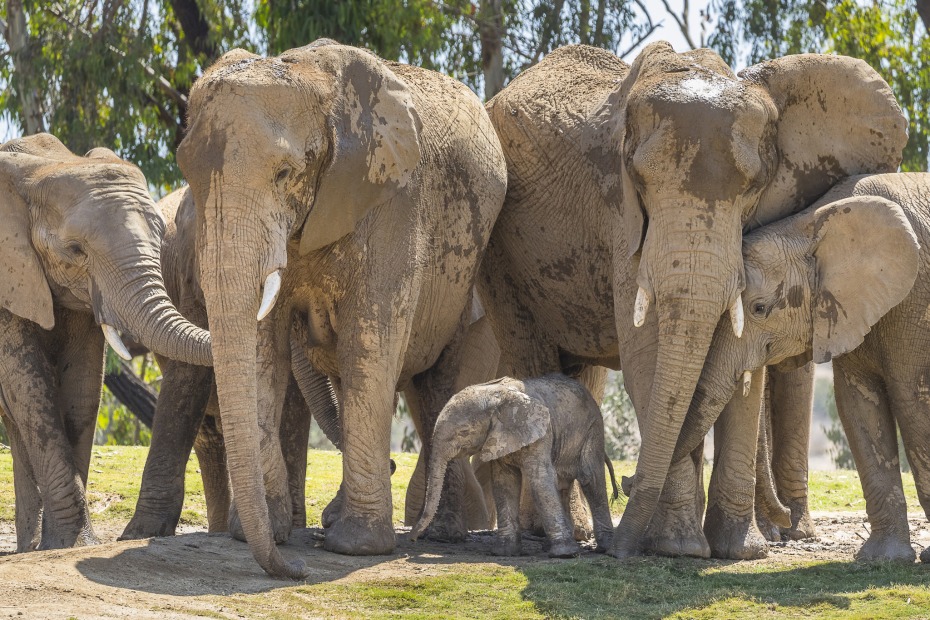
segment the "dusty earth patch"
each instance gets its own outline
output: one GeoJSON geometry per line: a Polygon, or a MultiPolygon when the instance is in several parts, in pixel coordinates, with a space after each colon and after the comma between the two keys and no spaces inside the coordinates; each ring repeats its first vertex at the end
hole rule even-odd
{"type": "MultiPolygon", "coordinates": [[[[0,579],[6,588],[0,603],[0,617],[55,618],[136,618],[241,617],[235,609],[225,607],[222,596],[263,592],[295,585],[266,577],[252,558],[246,545],[224,535],[189,530],[175,537],[105,543],[98,546],[76,549],[14,554],[15,539],[10,522],[0,524],[0,551],[8,554],[0,558],[0,579]]],[[[307,583],[327,583],[373,581],[399,577],[420,577],[449,573],[459,564],[488,564],[522,567],[539,562],[549,562],[537,541],[524,540],[524,556],[510,559],[491,556],[492,535],[474,532],[467,543],[456,545],[409,541],[405,530],[398,530],[398,547],[395,555],[380,557],[345,557],[321,550],[321,529],[311,528],[294,532],[289,543],[281,548],[286,557],[304,557],[312,571],[307,583]]],[[[778,543],[772,546],[769,557],[749,564],[776,564],[799,560],[850,560],[869,532],[864,512],[815,513],[820,535],[816,540],[778,543]]],[[[923,515],[914,514],[909,519],[916,550],[930,544],[930,529],[923,515]]],[[[115,522],[97,528],[102,540],[115,541],[122,527],[115,522]]],[[[584,555],[592,558],[596,555],[587,550],[584,555]]]]}

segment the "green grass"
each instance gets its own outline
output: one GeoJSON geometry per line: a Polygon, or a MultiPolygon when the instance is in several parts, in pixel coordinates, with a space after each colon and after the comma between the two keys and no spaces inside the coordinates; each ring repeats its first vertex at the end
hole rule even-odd
{"type": "MultiPolygon", "coordinates": [[[[263,593],[209,598],[216,606],[246,617],[283,618],[299,617],[374,618],[661,618],[930,618],[930,566],[872,565],[801,558],[774,562],[738,562],[656,558],[643,558],[623,563],[601,556],[562,561],[523,560],[501,564],[491,558],[456,563],[453,556],[435,559],[413,556],[406,561],[423,564],[424,576],[380,574],[370,579],[350,578],[319,584],[282,587],[263,593]]],[[[147,448],[104,446],[93,450],[89,491],[94,522],[127,522],[134,508],[147,448]]],[[[811,480],[813,510],[846,511],[865,509],[856,472],[813,472],[811,480]]],[[[341,479],[341,456],[336,452],[311,451],[308,458],[307,497],[308,522],[318,525],[321,512],[335,492],[341,479]]],[[[196,458],[188,463],[187,492],[182,520],[191,525],[206,526],[206,514],[196,458]]],[[[417,458],[413,454],[393,455],[399,468],[392,479],[395,522],[402,521],[404,493],[417,458]]],[[[8,451],[0,454],[0,520],[14,520],[11,457],[8,451]]],[[[909,508],[918,509],[912,476],[903,475],[909,508]]],[[[617,475],[631,475],[635,464],[616,463],[617,475]]],[[[614,512],[620,514],[624,501],[614,502],[614,512]]]]}

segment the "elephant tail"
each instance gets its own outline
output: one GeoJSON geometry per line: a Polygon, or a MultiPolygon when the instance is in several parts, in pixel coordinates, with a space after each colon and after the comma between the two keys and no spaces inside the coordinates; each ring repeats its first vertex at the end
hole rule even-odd
{"type": "MultiPolygon", "coordinates": [[[[791,514],[790,509],[783,505],[777,495],[771,461],[769,435],[769,424],[768,415],[763,414],[760,424],[757,450],[756,473],[756,484],[755,493],[758,510],[774,524],[784,528],[791,528],[791,514]]],[[[770,407],[764,406],[763,411],[767,413],[770,407]]]]}
{"type": "Polygon", "coordinates": [[[411,533],[411,540],[416,541],[424,532],[434,518],[439,506],[442,488],[445,477],[448,464],[448,460],[441,458],[432,458],[430,463],[429,474],[427,479],[426,494],[423,511],[416,525],[411,533]]]}
{"type": "Polygon", "coordinates": [[[604,460],[608,471],[612,487],[612,499],[617,500],[619,497],[619,488],[615,477],[615,473],[613,465],[609,457],[605,454],[604,460]]]}

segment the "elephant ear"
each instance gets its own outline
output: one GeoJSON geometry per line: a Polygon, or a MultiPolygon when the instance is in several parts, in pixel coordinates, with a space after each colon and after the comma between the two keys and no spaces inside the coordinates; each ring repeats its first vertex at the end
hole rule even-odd
{"type": "Polygon", "coordinates": [[[333,75],[334,85],[328,122],[332,143],[331,162],[322,172],[313,203],[301,236],[300,251],[302,255],[325,246],[352,232],[359,221],[373,208],[388,201],[410,183],[421,154],[419,138],[421,126],[410,89],[384,62],[371,53],[351,47],[328,43],[311,45],[282,55],[283,62],[297,62],[302,58],[317,56],[320,65],[333,75]]]}
{"type": "Polygon", "coordinates": [[[52,329],[55,323],[51,291],[38,255],[31,242],[31,217],[28,207],[17,186],[18,177],[23,174],[26,168],[42,165],[34,156],[18,151],[4,149],[0,156],[0,223],[0,306],[18,316],[36,323],[48,330],[52,329]]]}
{"type": "Polygon", "coordinates": [[[813,223],[815,274],[812,308],[813,338],[812,345],[814,362],[821,363],[854,349],[860,344],[873,325],[908,295],[916,279],[919,262],[919,242],[900,205],[883,198],[872,196],[858,196],[834,202],[815,210],[813,223]]]}
{"type": "Polygon", "coordinates": [[[747,68],[738,74],[746,81],[760,85],[767,90],[779,111],[777,126],[777,143],[779,161],[772,180],[761,196],[757,212],[760,223],[764,224],[801,210],[823,194],[838,180],[847,176],[866,173],[895,172],[900,163],[907,138],[907,123],[888,84],[865,61],[843,56],[805,54],[784,57],[747,68]]]}
{"type": "Polygon", "coordinates": [[[543,438],[549,430],[550,422],[550,413],[544,405],[515,388],[502,388],[503,392],[492,416],[489,433],[477,456],[480,462],[496,460],[530,445],[543,438]]]}
{"type": "Polygon", "coordinates": [[[10,152],[21,153],[52,161],[69,161],[75,159],[75,155],[55,136],[47,133],[41,133],[13,139],[0,146],[0,152],[10,152]]]}

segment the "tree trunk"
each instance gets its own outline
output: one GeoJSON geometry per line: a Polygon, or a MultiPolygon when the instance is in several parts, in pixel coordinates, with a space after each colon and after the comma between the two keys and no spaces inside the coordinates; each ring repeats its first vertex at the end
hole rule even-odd
{"type": "Polygon", "coordinates": [[[118,368],[113,372],[105,374],[104,383],[113,395],[140,421],[151,430],[155,413],[156,395],[143,380],[136,376],[129,364],[120,359],[118,368]]]}
{"type": "Polygon", "coordinates": [[[503,89],[504,81],[503,49],[502,47],[504,32],[502,0],[480,0],[479,31],[481,46],[482,67],[484,78],[484,88],[486,101],[490,99],[503,89]]]}
{"type": "Polygon", "coordinates": [[[38,90],[29,84],[28,76],[33,75],[32,64],[32,53],[29,42],[26,17],[22,0],[7,0],[6,6],[7,22],[4,34],[9,47],[13,62],[14,72],[13,81],[19,97],[22,110],[22,125],[25,135],[40,133],[45,131],[42,113],[41,101],[38,90]]]}
{"type": "Polygon", "coordinates": [[[930,0],[916,0],[916,4],[917,12],[921,19],[928,33],[930,33],[930,0]]]}

